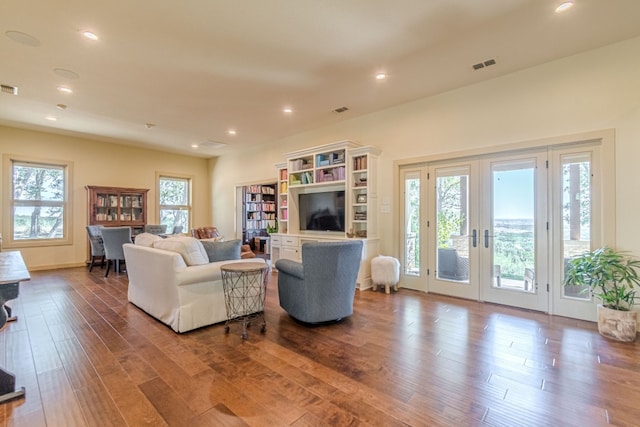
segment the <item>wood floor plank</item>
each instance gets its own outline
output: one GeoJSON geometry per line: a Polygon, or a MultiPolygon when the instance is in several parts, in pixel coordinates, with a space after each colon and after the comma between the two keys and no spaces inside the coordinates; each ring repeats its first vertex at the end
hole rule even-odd
{"type": "Polygon", "coordinates": [[[208,427],[212,426],[223,427],[245,427],[249,425],[246,423],[223,404],[218,404],[204,413],[196,417],[192,421],[192,426],[197,427],[208,427]]]}
{"type": "MultiPolygon", "coordinates": [[[[101,376],[104,385],[128,425],[133,426],[163,426],[167,425],[161,414],[157,411],[153,405],[145,396],[138,386],[139,384],[133,382],[123,369],[119,370],[115,369],[111,372],[101,376]]],[[[151,381],[150,378],[147,382],[151,381]]]]}
{"type": "Polygon", "coordinates": [[[271,273],[265,305],[267,332],[251,329],[245,342],[235,329],[226,335],[221,324],[179,335],[127,301],[127,276],[123,273],[104,277],[101,269],[72,268],[32,273],[32,280],[21,285],[20,297],[11,302],[20,318],[0,332],[0,365],[16,373],[16,384],[27,388],[27,398],[0,405],[0,426],[118,425],[141,426],[187,425],[204,426],[457,426],[593,426],[608,425],[635,426],[640,424],[640,342],[620,344],[601,337],[592,323],[506,307],[405,290],[388,295],[369,291],[356,292],[353,315],[338,323],[311,327],[296,322],[278,306],[277,273],[271,273]]]}
{"type": "MultiPolygon", "coordinates": [[[[84,417],[77,397],[73,389],[69,383],[63,368],[43,372],[38,374],[38,383],[43,406],[46,416],[47,424],[53,426],[58,425],[81,426],[87,425],[87,421],[84,417]]],[[[26,399],[29,400],[29,394],[26,399]]]]}
{"type": "Polygon", "coordinates": [[[177,394],[164,382],[159,377],[140,385],[140,389],[169,426],[182,427],[190,426],[192,421],[197,415],[189,409],[185,401],[177,394]]]}

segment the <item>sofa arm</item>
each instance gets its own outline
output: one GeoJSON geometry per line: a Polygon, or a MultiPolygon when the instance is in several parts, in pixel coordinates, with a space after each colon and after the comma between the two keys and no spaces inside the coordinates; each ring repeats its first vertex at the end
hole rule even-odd
{"type": "Polygon", "coordinates": [[[277,270],[281,272],[292,276],[302,280],[304,279],[304,271],[302,263],[287,259],[281,259],[276,262],[276,266],[277,270]]]}
{"type": "Polygon", "coordinates": [[[208,264],[188,267],[175,272],[177,286],[185,286],[200,283],[212,282],[221,280],[221,272],[219,266],[212,264],[208,264]]]}

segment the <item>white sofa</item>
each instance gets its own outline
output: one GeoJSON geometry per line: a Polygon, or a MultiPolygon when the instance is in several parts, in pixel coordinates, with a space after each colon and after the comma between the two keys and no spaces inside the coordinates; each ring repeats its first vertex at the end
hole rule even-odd
{"type": "MultiPolygon", "coordinates": [[[[199,265],[188,266],[180,253],[141,245],[123,244],[129,281],[128,300],[155,318],[168,325],[175,331],[181,333],[197,328],[217,323],[227,319],[220,267],[225,264],[243,262],[248,260],[239,259],[220,261],[199,265]]],[[[262,259],[255,258],[249,262],[266,262],[262,259]]]]}

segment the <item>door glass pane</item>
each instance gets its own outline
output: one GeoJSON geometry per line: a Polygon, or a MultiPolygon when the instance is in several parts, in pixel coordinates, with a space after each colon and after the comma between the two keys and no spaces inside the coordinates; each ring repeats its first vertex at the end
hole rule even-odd
{"type": "Polygon", "coordinates": [[[420,206],[421,202],[420,197],[420,182],[419,173],[406,174],[405,181],[405,252],[405,260],[404,264],[405,268],[405,274],[418,276],[420,273],[420,206]]]}
{"type": "Polygon", "coordinates": [[[493,235],[493,287],[528,292],[535,292],[535,204],[535,164],[531,161],[492,166],[493,209],[492,228],[485,238],[490,242],[493,235]]]}
{"type": "Polygon", "coordinates": [[[469,277],[468,200],[469,173],[465,168],[455,170],[438,170],[436,174],[436,204],[437,209],[436,222],[436,229],[437,249],[436,260],[437,264],[436,277],[442,280],[449,280],[469,283],[469,277]]]}
{"type": "MultiPolygon", "coordinates": [[[[570,258],[590,250],[591,230],[591,203],[590,180],[591,171],[589,155],[587,153],[562,156],[562,187],[563,191],[562,212],[563,258],[565,267],[570,258]]],[[[576,286],[563,287],[563,296],[582,299],[590,299],[588,287],[576,286]]]]}

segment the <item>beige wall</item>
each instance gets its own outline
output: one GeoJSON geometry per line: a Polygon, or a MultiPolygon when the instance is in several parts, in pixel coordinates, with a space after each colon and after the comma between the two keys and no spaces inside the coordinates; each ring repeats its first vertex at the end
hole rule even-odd
{"type": "MultiPolygon", "coordinates": [[[[210,224],[210,177],[208,161],[204,159],[136,148],[85,139],[24,130],[0,126],[0,155],[8,154],[73,162],[72,190],[73,240],[72,245],[20,249],[28,267],[34,269],[82,265],[87,257],[87,241],[85,227],[87,223],[87,199],[85,185],[98,185],[149,189],[147,222],[152,223],[157,222],[157,209],[156,172],[174,173],[193,177],[193,195],[194,199],[193,222],[197,225],[210,224]]],[[[8,235],[7,203],[3,191],[2,234],[8,235]]],[[[3,169],[0,174],[0,188],[4,188],[7,173],[3,169]]]]}
{"type": "MultiPolygon", "coordinates": [[[[234,214],[228,207],[233,197],[232,187],[238,183],[275,177],[275,164],[283,161],[282,153],[301,148],[343,140],[350,140],[382,149],[379,173],[379,201],[387,197],[394,201],[394,161],[479,148],[613,128],[616,134],[616,170],[608,172],[616,174],[617,247],[640,255],[640,227],[637,223],[640,201],[638,186],[640,178],[640,69],[640,37],[459,89],[276,141],[271,148],[227,155],[219,158],[213,171],[214,196],[213,216],[216,224],[225,230],[234,227],[234,214]]],[[[392,213],[380,213],[382,253],[392,254],[398,239],[393,233],[393,226],[399,219],[392,213]]]]}
{"type": "MultiPolygon", "coordinates": [[[[617,245],[640,256],[640,228],[636,221],[640,207],[637,184],[640,179],[640,79],[640,37],[630,40],[552,62],[505,76],[279,140],[267,147],[232,152],[217,159],[207,160],[19,129],[0,127],[0,154],[9,153],[73,161],[75,169],[74,184],[74,245],[55,249],[45,248],[24,249],[23,253],[30,268],[78,264],[84,260],[86,244],[84,226],[86,222],[85,184],[149,188],[149,221],[154,222],[156,213],[155,172],[160,171],[194,175],[194,226],[214,224],[227,236],[237,235],[236,190],[238,185],[275,181],[276,175],[275,164],[284,161],[283,152],[344,140],[350,140],[382,149],[378,179],[380,199],[394,200],[394,161],[612,128],[616,134],[616,178],[617,245]]],[[[380,213],[382,253],[393,254],[397,238],[393,231],[398,219],[393,213],[380,213]]]]}

